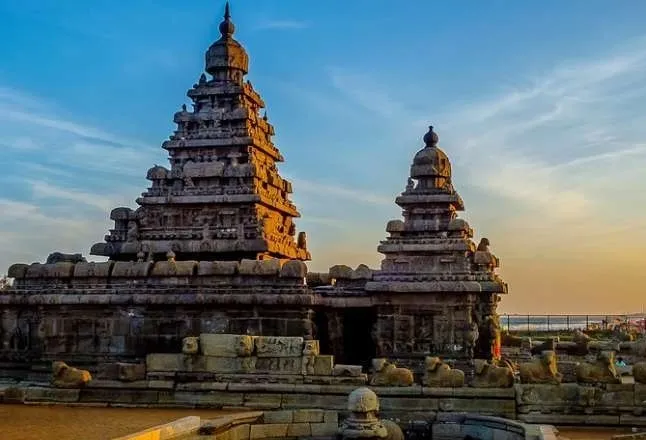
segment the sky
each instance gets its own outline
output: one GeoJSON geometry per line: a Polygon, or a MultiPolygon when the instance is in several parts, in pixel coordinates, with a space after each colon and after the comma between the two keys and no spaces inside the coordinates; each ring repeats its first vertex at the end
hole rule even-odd
{"type": "MultiPolygon", "coordinates": [[[[338,0],[232,0],[231,9],[237,37],[250,54],[250,80],[263,97],[276,132],[274,141],[287,160],[278,168],[294,185],[293,199],[302,213],[297,229],[307,231],[312,260],[309,270],[324,271],[335,264],[380,266],[381,257],[376,250],[388,220],[402,216],[393,199],[404,190],[411,162],[429,123],[433,124],[453,165],[453,182],[467,207],[462,215],[475,230],[475,241],[486,236],[501,262],[500,274],[510,287],[499,308],[504,313],[637,313],[644,309],[646,221],[646,36],[646,2],[635,0],[428,1],[338,0]]],[[[148,185],[144,174],[153,164],[167,164],[161,144],[173,130],[172,114],[189,101],[185,94],[203,71],[205,49],[217,38],[223,0],[138,0],[120,1],[0,0],[0,166],[0,272],[15,262],[43,261],[51,251],[88,252],[110,229],[109,211],[116,206],[136,207],[134,200],[148,185]]]]}

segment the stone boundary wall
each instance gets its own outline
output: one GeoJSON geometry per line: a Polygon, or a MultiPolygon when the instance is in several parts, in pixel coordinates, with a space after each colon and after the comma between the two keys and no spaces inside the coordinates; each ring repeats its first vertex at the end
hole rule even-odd
{"type": "MultiPolygon", "coordinates": [[[[452,388],[433,388],[416,385],[411,387],[372,387],[380,398],[382,416],[404,422],[459,413],[469,413],[506,418],[534,424],[618,426],[646,426],[646,385],[639,384],[609,385],[605,388],[572,384],[550,385],[518,384],[509,389],[452,388]]],[[[208,408],[218,409],[277,410],[315,409],[345,413],[348,395],[357,385],[331,385],[184,381],[169,378],[129,382],[93,380],[83,389],[52,388],[48,383],[22,382],[0,382],[0,401],[5,403],[50,404],[109,407],[208,408]]]]}
{"type": "Polygon", "coordinates": [[[210,286],[269,285],[278,287],[285,286],[336,287],[352,289],[363,289],[366,282],[372,280],[374,271],[362,263],[355,269],[342,265],[333,266],[327,273],[309,272],[304,261],[296,260],[246,260],[236,261],[165,261],[123,262],[119,261],[95,262],[61,262],[49,264],[13,264],[8,271],[8,276],[14,279],[14,286],[8,293],[14,291],[47,289],[86,288],[98,289],[111,287],[134,286],[144,287],[189,285],[194,286],[210,286]]]}

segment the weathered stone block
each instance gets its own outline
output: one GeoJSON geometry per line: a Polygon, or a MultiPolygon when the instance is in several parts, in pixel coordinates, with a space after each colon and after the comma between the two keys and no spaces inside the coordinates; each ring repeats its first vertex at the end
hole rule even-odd
{"type": "Polygon", "coordinates": [[[294,423],[323,423],[324,421],[325,411],[318,409],[300,409],[293,411],[293,419],[294,423]]]}
{"type": "Polygon", "coordinates": [[[87,388],[81,390],[79,402],[102,403],[137,404],[154,404],[158,403],[159,391],[143,389],[109,389],[87,388]]]}
{"type": "Polygon", "coordinates": [[[310,427],[310,423],[290,423],[288,427],[287,436],[290,437],[308,437],[312,435],[312,432],[310,427]]]}
{"type": "Polygon", "coordinates": [[[335,423],[311,423],[310,425],[311,429],[312,437],[329,437],[337,435],[338,425],[335,423]]]}
{"type": "Polygon", "coordinates": [[[278,259],[260,260],[252,260],[242,259],[239,264],[238,272],[240,275],[259,276],[275,276],[279,275],[283,260],[278,259]]]}
{"type": "Polygon", "coordinates": [[[333,376],[357,377],[360,377],[362,373],[362,367],[359,365],[350,365],[338,364],[334,366],[332,373],[333,376]]]}
{"type": "Polygon", "coordinates": [[[221,408],[227,406],[237,406],[241,407],[243,404],[243,393],[237,393],[213,391],[202,393],[175,391],[172,402],[176,403],[194,405],[202,407],[217,408],[221,408]]]}
{"type": "Polygon", "coordinates": [[[8,387],[4,390],[2,400],[5,403],[23,403],[25,399],[26,389],[18,387],[8,387]]]}
{"type": "Polygon", "coordinates": [[[206,371],[206,357],[171,353],[153,353],[146,356],[146,368],[148,372],[178,372],[176,371],[189,372],[206,371]]]}
{"type": "Polygon", "coordinates": [[[255,340],[256,353],[258,357],[300,357],[302,353],[304,341],[303,337],[285,337],[263,336],[257,336],[255,340]]]}
{"type": "Polygon", "coordinates": [[[79,402],[80,390],[78,389],[59,389],[34,387],[26,388],[24,400],[28,402],[36,402],[40,401],[55,402],[79,402]]]}
{"type": "Polygon", "coordinates": [[[256,372],[263,373],[280,375],[289,374],[301,374],[302,371],[303,357],[276,357],[272,358],[264,357],[258,357],[255,367],[256,372]]]}
{"type": "Polygon", "coordinates": [[[109,277],[114,264],[113,260],[106,262],[80,262],[76,264],[74,269],[73,276],[76,278],[102,278],[106,279],[109,277]]]}
{"type": "Polygon", "coordinates": [[[337,425],[339,420],[337,411],[329,411],[329,410],[324,412],[324,423],[333,423],[337,425]]]}
{"type": "Polygon", "coordinates": [[[343,395],[323,395],[301,394],[283,394],[283,400],[282,407],[287,409],[292,408],[314,408],[333,410],[345,410],[347,405],[347,396],[343,395]]]}
{"type": "Polygon", "coordinates": [[[287,432],[289,424],[285,423],[281,424],[265,424],[251,425],[250,434],[250,439],[253,440],[257,439],[274,438],[283,438],[287,436],[287,432]]]}
{"type": "Polygon", "coordinates": [[[8,272],[8,277],[11,278],[22,279],[26,276],[29,265],[25,264],[14,264],[9,267],[8,272]]]}
{"type": "Polygon", "coordinates": [[[246,393],[244,396],[244,401],[243,403],[245,407],[260,409],[279,409],[281,406],[282,398],[282,394],[255,393],[246,393]]]}
{"type": "Polygon", "coordinates": [[[364,264],[360,264],[353,272],[352,275],[352,279],[359,280],[371,280],[373,277],[373,270],[368,267],[368,266],[364,264]]]}
{"type": "Polygon", "coordinates": [[[293,411],[289,410],[284,410],[282,411],[267,411],[263,413],[263,419],[264,423],[274,424],[275,423],[293,423],[293,411]]]}
{"type": "Polygon", "coordinates": [[[117,362],[118,369],[118,374],[117,379],[126,382],[132,382],[140,380],[144,380],[146,377],[146,364],[118,363],[117,362]]]}
{"type": "Polygon", "coordinates": [[[203,276],[220,276],[227,275],[231,276],[237,273],[238,265],[238,261],[200,261],[198,264],[198,275],[203,276]]]}
{"type": "Polygon", "coordinates": [[[224,357],[246,357],[252,355],[254,348],[254,337],[247,335],[219,334],[202,333],[200,336],[200,345],[202,354],[209,356],[224,357]]]}
{"type": "Polygon", "coordinates": [[[329,274],[330,278],[337,279],[351,279],[353,274],[353,270],[349,266],[343,265],[334,265],[329,270],[329,274]]]}
{"type": "Polygon", "coordinates": [[[289,260],[281,267],[280,272],[280,278],[297,278],[304,279],[307,275],[307,267],[304,261],[297,260],[289,260]]]}
{"type": "Polygon", "coordinates": [[[205,356],[206,364],[205,370],[208,372],[221,373],[252,373],[256,371],[256,367],[257,357],[240,357],[236,358],[230,357],[223,357],[205,356]]]}

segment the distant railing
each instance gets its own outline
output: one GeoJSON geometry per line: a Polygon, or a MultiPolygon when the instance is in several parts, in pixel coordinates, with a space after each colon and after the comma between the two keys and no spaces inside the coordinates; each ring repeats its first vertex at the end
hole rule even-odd
{"type": "Polygon", "coordinates": [[[534,315],[502,314],[500,317],[500,324],[504,330],[511,332],[541,333],[558,331],[591,330],[606,330],[610,331],[619,328],[628,328],[640,331],[643,333],[646,328],[646,315],[534,315]]]}

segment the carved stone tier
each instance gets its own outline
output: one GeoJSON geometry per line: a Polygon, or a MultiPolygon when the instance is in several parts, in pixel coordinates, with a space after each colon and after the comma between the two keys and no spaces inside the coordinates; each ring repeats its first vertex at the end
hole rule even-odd
{"type": "Polygon", "coordinates": [[[305,234],[296,235],[294,220],[300,215],[288,195],[292,193],[292,184],[280,176],[276,164],[284,159],[272,142],[274,128],[260,112],[266,105],[244,76],[248,70],[248,58],[244,49],[233,37],[234,27],[227,7],[224,20],[220,26],[221,38],[208,49],[206,56],[206,70],[212,77],[203,74],[186,95],[193,101],[191,111],[184,106],[173,116],[178,129],[161,145],[169,153],[170,169],[156,165],[148,171],[147,178],[153,185],[137,199],[138,209],[117,208],[110,214],[116,225],[105,238],[105,242],[94,245],[90,254],[105,256],[117,261],[162,260],[171,251],[177,260],[230,260],[276,258],[310,260],[305,234]]]}

